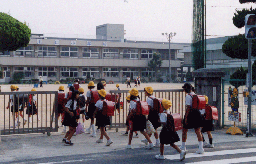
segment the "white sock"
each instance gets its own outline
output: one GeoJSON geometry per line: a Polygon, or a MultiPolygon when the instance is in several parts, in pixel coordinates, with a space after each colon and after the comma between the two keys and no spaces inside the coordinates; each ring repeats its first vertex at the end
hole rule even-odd
{"type": "Polygon", "coordinates": [[[93,134],[96,134],[95,127],[94,123],[93,125],[91,125],[92,130],[93,134]]]}
{"type": "Polygon", "coordinates": [[[182,147],[186,147],[186,142],[182,142],[182,147]]]}
{"type": "Polygon", "coordinates": [[[203,141],[199,141],[199,149],[203,149],[203,141]]]}
{"type": "Polygon", "coordinates": [[[63,131],[66,131],[66,127],[65,125],[63,131]]]}

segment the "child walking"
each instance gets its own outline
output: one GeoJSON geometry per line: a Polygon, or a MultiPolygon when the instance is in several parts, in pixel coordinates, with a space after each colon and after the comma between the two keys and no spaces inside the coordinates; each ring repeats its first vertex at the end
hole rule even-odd
{"type": "Polygon", "coordinates": [[[83,96],[84,90],[83,88],[79,88],[78,91],[79,93],[78,106],[80,109],[80,114],[82,114],[82,121],[83,121],[82,125],[84,129],[85,118],[85,114],[86,110],[85,112],[86,105],[85,107],[86,101],[86,99],[84,95],[83,96]]]}
{"type": "Polygon", "coordinates": [[[131,98],[130,105],[130,110],[131,110],[129,115],[128,116],[128,120],[131,120],[132,124],[131,122],[130,128],[129,139],[128,144],[126,148],[128,149],[132,149],[131,144],[131,143],[133,136],[133,132],[135,131],[139,131],[142,133],[149,143],[148,148],[151,149],[153,148],[153,144],[150,138],[146,132],[145,133],[146,125],[146,116],[140,114],[139,116],[137,113],[137,102],[140,101],[139,96],[138,90],[135,88],[133,88],[130,92],[131,95],[130,100],[131,98]]]}
{"type": "Polygon", "coordinates": [[[192,91],[192,85],[189,83],[185,83],[183,87],[182,87],[187,94],[185,100],[186,109],[185,114],[183,121],[182,141],[182,144],[180,148],[180,149],[186,151],[186,145],[187,135],[188,129],[194,129],[198,139],[199,149],[195,152],[198,154],[202,154],[204,153],[203,144],[203,140],[200,128],[202,125],[202,119],[201,114],[198,109],[193,109],[192,106],[192,96],[196,94],[193,92],[192,91]]]}
{"type": "Polygon", "coordinates": [[[164,144],[170,144],[170,146],[177,150],[180,154],[180,159],[181,161],[185,159],[186,152],[180,149],[175,143],[176,142],[180,141],[180,139],[176,131],[175,132],[174,120],[168,109],[172,106],[172,104],[170,100],[163,99],[162,101],[162,105],[164,109],[164,112],[160,114],[160,121],[162,125],[162,129],[160,133],[160,154],[155,156],[156,159],[163,160],[165,159],[164,154],[164,144]]]}
{"type": "MultiPolygon", "coordinates": [[[[148,120],[151,122],[155,130],[154,136],[156,140],[155,147],[160,147],[159,134],[158,136],[157,128],[161,126],[160,122],[159,121],[159,113],[154,108],[154,104],[153,100],[157,97],[153,96],[153,88],[151,87],[146,87],[145,89],[144,87],[145,95],[148,96],[147,100],[146,100],[148,104],[150,109],[149,110],[148,120]]],[[[142,140],[142,142],[144,142],[147,146],[147,140],[142,140]]],[[[148,135],[150,136],[148,137],[151,137],[152,133],[148,135]]]]}
{"type": "Polygon", "coordinates": [[[107,140],[106,146],[110,146],[113,142],[110,138],[105,130],[106,125],[110,125],[110,117],[106,115],[103,114],[103,102],[105,98],[106,94],[106,91],[103,89],[102,89],[98,91],[98,93],[100,98],[95,105],[96,107],[96,109],[94,113],[94,118],[96,114],[97,115],[96,122],[96,127],[97,125],[100,129],[100,138],[95,142],[98,143],[103,143],[103,135],[107,140]]]}
{"type": "Polygon", "coordinates": [[[73,136],[76,131],[76,128],[78,124],[77,121],[78,118],[79,120],[79,115],[77,115],[77,110],[76,112],[77,106],[77,101],[79,97],[79,92],[75,90],[76,91],[72,92],[72,96],[71,99],[68,100],[67,105],[66,103],[64,110],[65,108],[65,113],[64,120],[62,124],[69,127],[69,129],[64,137],[62,141],[63,142],[68,146],[72,146],[74,144],[71,141],[72,136],[73,136]]]}
{"type": "MultiPolygon", "coordinates": [[[[18,112],[19,108],[16,102],[18,101],[14,98],[17,97],[13,94],[11,94],[10,97],[8,104],[9,105],[5,108],[8,109],[9,109],[11,105],[11,110],[13,118],[15,123],[13,124],[15,124],[14,127],[17,127],[19,123],[18,120],[18,112]],[[17,119],[17,123],[16,121],[17,119]]],[[[16,92],[17,85],[16,87],[16,85],[12,85],[10,86],[11,92],[16,92]]]]}
{"type": "MultiPolygon", "coordinates": [[[[32,117],[31,119],[32,115],[38,114],[37,113],[38,111],[37,106],[37,102],[36,95],[34,94],[30,94],[29,96],[28,105],[27,109],[26,114],[28,114],[29,118],[29,123],[32,123],[32,117]]],[[[37,90],[34,88],[33,87],[31,91],[34,92],[37,90]]]]}
{"type": "MultiPolygon", "coordinates": [[[[94,123],[94,113],[96,109],[95,104],[93,101],[93,98],[91,92],[95,86],[93,81],[90,81],[88,85],[89,92],[88,90],[86,95],[87,99],[86,104],[90,104],[88,106],[88,110],[86,111],[86,115],[90,118],[88,119],[91,119],[91,122],[89,128],[86,129],[87,134],[88,133],[91,133],[91,128],[93,133],[89,136],[94,137],[96,137],[96,131],[94,123]]],[[[87,109],[87,107],[85,108],[87,109]]]]}

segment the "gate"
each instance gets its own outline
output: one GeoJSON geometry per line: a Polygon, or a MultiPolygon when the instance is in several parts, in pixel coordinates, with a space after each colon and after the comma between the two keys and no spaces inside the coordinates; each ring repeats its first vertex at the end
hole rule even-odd
{"type": "Polygon", "coordinates": [[[43,133],[47,132],[48,135],[50,135],[50,132],[58,132],[57,108],[57,104],[58,92],[56,91],[37,91],[31,92],[0,92],[0,100],[1,104],[0,111],[0,123],[1,135],[19,134],[32,133],[43,133]],[[35,104],[34,106],[32,102],[34,100],[35,104]],[[11,112],[13,111],[19,111],[17,112],[11,112]],[[34,112],[28,112],[32,110],[34,112]],[[34,94],[34,97],[31,95],[34,94]]]}
{"type": "MultiPolygon", "coordinates": [[[[234,124],[234,122],[228,120],[228,112],[231,111],[232,111],[230,104],[231,98],[229,95],[233,92],[229,91],[231,89],[233,90],[235,87],[235,85],[238,90],[238,97],[239,105],[238,112],[241,113],[241,122],[236,122],[236,126],[240,127],[242,129],[246,130],[247,128],[247,105],[245,105],[246,98],[244,96],[246,95],[242,93],[249,88],[245,87],[246,82],[245,80],[237,79],[229,79],[227,80],[222,80],[222,123],[222,127],[227,126],[233,126],[234,124]]],[[[252,124],[251,126],[253,130],[256,130],[256,105],[252,105],[251,108],[251,118],[252,124]]],[[[253,85],[252,90],[256,90],[256,86],[254,86],[253,85]]],[[[255,101],[255,99],[251,101],[255,101]]]]}
{"type": "MultiPolygon", "coordinates": [[[[183,89],[169,89],[167,90],[154,90],[154,91],[153,95],[158,98],[165,98],[163,99],[171,100],[172,104],[172,108],[171,106],[170,111],[172,113],[178,113],[183,117],[185,110],[185,92],[183,92],[183,89]]],[[[126,124],[126,118],[129,111],[129,103],[127,103],[126,98],[129,94],[128,91],[130,90],[110,90],[111,95],[115,95],[115,97],[120,97],[117,99],[115,99],[115,104],[117,104],[117,102],[121,102],[122,105],[123,103],[123,108],[122,110],[120,104],[118,108],[120,112],[119,114],[116,110],[114,117],[111,117],[111,123],[112,121],[110,128],[116,128],[116,131],[118,131],[118,128],[122,128],[126,127],[125,122],[126,124]]],[[[139,94],[141,102],[142,101],[146,101],[146,98],[144,90],[139,90],[139,94]]]]}

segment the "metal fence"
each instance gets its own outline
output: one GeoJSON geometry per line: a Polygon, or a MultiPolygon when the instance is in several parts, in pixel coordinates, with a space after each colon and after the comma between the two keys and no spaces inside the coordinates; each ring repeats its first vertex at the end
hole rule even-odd
{"type": "Polygon", "coordinates": [[[19,134],[32,133],[43,133],[47,132],[48,135],[50,135],[50,132],[58,132],[57,107],[57,103],[58,91],[37,91],[29,92],[0,92],[0,100],[1,104],[0,111],[0,123],[1,135],[19,134]],[[34,93],[36,102],[34,107],[31,103],[29,105],[29,97],[34,93]],[[33,111],[37,111],[30,114],[28,113],[28,109],[29,107],[33,111]],[[19,111],[17,112],[11,112],[13,111],[19,111]]]}
{"type": "MultiPolygon", "coordinates": [[[[228,120],[228,112],[231,111],[232,111],[230,104],[231,99],[229,96],[229,88],[233,89],[232,90],[237,86],[238,91],[238,95],[239,105],[238,112],[241,113],[241,122],[235,124],[239,127],[246,130],[247,126],[247,109],[248,105],[245,105],[245,97],[243,96],[243,92],[248,89],[245,85],[245,80],[235,79],[231,79],[233,80],[222,80],[222,119],[222,127],[227,126],[233,126],[234,124],[234,122],[228,120]]],[[[251,107],[251,111],[252,115],[251,114],[252,125],[251,125],[253,130],[256,130],[256,105],[252,105],[251,107]]],[[[253,85],[252,90],[256,90],[256,86],[254,86],[253,85]]]]}
{"type": "MultiPolygon", "coordinates": [[[[172,108],[171,106],[170,111],[172,113],[178,113],[183,117],[185,110],[185,91],[184,93],[182,89],[170,89],[166,90],[154,90],[154,91],[153,95],[158,98],[163,98],[169,100],[171,100],[172,104],[172,108]]],[[[111,119],[112,123],[110,127],[111,128],[116,128],[116,131],[118,131],[118,128],[122,128],[125,127],[126,119],[127,116],[129,111],[129,103],[127,103],[126,98],[129,94],[128,91],[130,90],[110,90],[111,95],[116,95],[114,96],[121,95],[118,97],[120,98],[115,100],[116,103],[119,102],[123,103],[123,108],[122,110],[120,105],[119,108],[119,113],[116,111],[114,116],[111,119]]],[[[142,101],[146,101],[146,98],[144,90],[139,90],[139,94],[141,102],[142,101]]]]}

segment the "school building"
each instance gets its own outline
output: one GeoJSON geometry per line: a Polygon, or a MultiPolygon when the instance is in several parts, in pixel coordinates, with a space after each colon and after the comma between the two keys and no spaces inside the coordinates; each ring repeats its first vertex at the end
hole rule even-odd
{"type": "MultiPolygon", "coordinates": [[[[118,82],[124,81],[127,77],[131,77],[132,80],[138,76],[147,80],[155,76],[155,71],[151,68],[148,67],[148,62],[152,59],[153,53],[157,53],[161,54],[162,60],[162,67],[157,71],[157,75],[161,77],[165,80],[168,74],[169,66],[168,53],[169,55],[169,42],[164,42],[144,41],[128,40],[124,39],[124,24],[105,24],[96,27],[96,39],[91,39],[50,37],[46,37],[42,34],[32,34],[30,41],[27,47],[23,47],[15,51],[0,53],[0,65],[4,70],[4,78],[0,80],[1,83],[6,83],[12,80],[14,72],[23,72],[25,76],[23,80],[38,79],[41,75],[45,81],[51,80],[53,81],[57,81],[68,78],[85,78],[83,79],[93,78],[97,79],[101,78],[106,79],[107,82],[111,81],[118,82]]],[[[179,56],[178,52],[191,44],[187,43],[171,43],[170,48],[171,56],[170,61],[171,73],[175,78],[179,77],[179,74],[182,74],[181,69],[183,58],[179,56]]]]}

